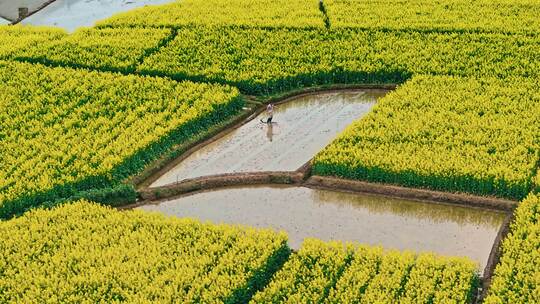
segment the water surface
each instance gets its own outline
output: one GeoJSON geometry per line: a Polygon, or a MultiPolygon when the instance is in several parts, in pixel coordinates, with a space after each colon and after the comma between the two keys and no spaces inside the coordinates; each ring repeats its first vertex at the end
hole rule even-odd
{"type": "Polygon", "coordinates": [[[274,112],[273,124],[269,125],[260,122],[266,120],[267,114],[263,113],[253,120],[235,130],[224,137],[198,150],[153,183],[151,187],[162,186],[189,178],[226,173],[268,171],[295,171],[312,158],[318,152],[327,145],[346,127],[355,120],[367,114],[375,103],[377,98],[382,96],[387,92],[378,90],[345,92],[335,93],[322,93],[317,95],[300,97],[290,102],[275,107],[274,112]]]}
{"type": "Polygon", "coordinates": [[[56,26],[61,27],[71,32],[80,27],[93,26],[98,21],[109,17],[120,12],[127,11],[141,6],[162,4],[174,1],[175,0],[56,0],[56,1],[37,13],[23,20],[23,24],[41,25],[56,26]]]}
{"type": "Polygon", "coordinates": [[[0,0],[0,16],[3,20],[0,20],[0,24],[6,23],[2,21],[7,20],[14,21],[18,20],[19,16],[19,8],[27,8],[29,13],[35,12],[38,9],[43,5],[49,1],[47,0],[0,0]]]}
{"type": "Polygon", "coordinates": [[[482,209],[373,196],[296,187],[255,186],[257,187],[229,188],[195,194],[153,205],[143,206],[139,209],[158,212],[179,217],[191,217],[215,223],[241,224],[256,227],[287,231],[289,238],[289,243],[292,248],[298,249],[305,238],[312,237],[324,240],[335,240],[352,241],[401,250],[409,249],[419,252],[430,251],[444,255],[469,257],[480,264],[480,269],[484,268],[497,233],[505,218],[505,213],[482,209]]]}

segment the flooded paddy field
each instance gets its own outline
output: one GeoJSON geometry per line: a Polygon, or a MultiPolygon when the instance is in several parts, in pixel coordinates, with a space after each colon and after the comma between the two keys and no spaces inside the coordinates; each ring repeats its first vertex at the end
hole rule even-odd
{"type": "Polygon", "coordinates": [[[51,2],[51,0],[5,0],[0,2],[0,24],[5,24],[5,20],[9,23],[18,20],[20,16],[19,8],[23,9],[24,8],[28,14],[31,14],[43,7],[45,5],[51,2]]]}
{"type": "Polygon", "coordinates": [[[355,120],[365,115],[371,110],[377,99],[383,96],[387,92],[382,90],[363,90],[361,91],[347,91],[336,93],[328,93],[299,97],[289,102],[277,105],[274,109],[274,123],[268,125],[260,120],[266,120],[267,114],[263,113],[257,117],[223,137],[203,147],[189,156],[168,172],[156,180],[150,187],[157,187],[170,184],[190,178],[227,173],[244,172],[277,171],[295,171],[308,161],[318,152],[327,145],[345,128],[355,120]]]}
{"type": "MultiPolygon", "coordinates": [[[[139,7],[147,5],[155,5],[168,3],[174,0],[57,0],[33,15],[25,19],[21,23],[23,24],[57,26],[65,29],[68,31],[73,31],[79,27],[88,26],[93,26],[96,21],[107,18],[115,14],[133,9],[139,7]]],[[[44,2],[42,1],[28,1],[31,2],[44,2]]]]}
{"type": "Polygon", "coordinates": [[[286,231],[289,236],[289,245],[294,249],[299,248],[303,240],[308,237],[331,240],[353,241],[373,245],[382,245],[385,249],[412,250],[417,252],[430,251],[443,255],[466,256],[478,262],[481,270],[485,267],[496,236],[505,218],[506,213],[476,208],[423,202],[383,197],[313,189],[302,187],[268,186],[256,186],[254,187],[228,188],[195,194],[140,207],[140,209],[159,212],[179,217],[190,217],[217,223],[239,224],[262,228],[269,228],[286,231]]]}

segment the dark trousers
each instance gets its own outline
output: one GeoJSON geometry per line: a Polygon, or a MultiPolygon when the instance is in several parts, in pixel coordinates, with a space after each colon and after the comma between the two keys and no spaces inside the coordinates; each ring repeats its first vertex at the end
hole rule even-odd
{"type": "Polygon", "coordinates": [[[268,124],[272,122],[273,116],[269,116],[271,117],[268,117],[266,123],[268,124]]]}

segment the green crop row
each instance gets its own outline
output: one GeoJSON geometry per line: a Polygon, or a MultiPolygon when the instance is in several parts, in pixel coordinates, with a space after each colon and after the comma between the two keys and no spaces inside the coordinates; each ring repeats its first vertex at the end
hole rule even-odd
{"type": "Polygon", "coordinates": [[[61,68],[49,68],[36,64],[9,62],[0,62],[0,156],[0,218],[7,217],[43,202],[73,196],[79,191],[106,187],[142,170],[148,163],[158,157],[173,145],[188,139],[238,111],[243,103],[236,89],[224,86],[178,82],[166,79],[61,68]]]}
{"type": "Polygon", "coordinates": [[[98,23],[98,27],[121,27],[148,26],[177,28],[195,25],[258,27],[319,28],[324,26],[326,17],[332,28],[354,28],[394,30],[450,31],[460,33],[481,32],[540,34],[540,3],[535,0],[444,0],[440,1],[422,0],[392,0],[388,1],[372,0],[325,0],[321,11],[318,0],[237,0],[230,1],[210,0],[186,0],[164,5],[150,6],[119,14],[98,23]]]}
{"type": "Polygon", "coordinates": [[[121,28],[117,29],[85,29],[57,41],[36,45],[13,53],[12,57],[20,60],[72,67],[83,67],[108,71],[137,72],[143,74],[171,77],[178,80],[208,81],[237,86],[242,91],[249,94],[261,95],[281,92],[308,86],[337,83],[400,83],[417,74],[506,77],[511,76],[540,77],[540,62],[537,55],[540,51],[540,38],[516,35],[473,33],[465,34],[386,31],[374,31],[350,29],[328,30],[323,29],[243,28],[190,27],[178,29],[176,36],[164,29],[121,28]]]}
{"type": "Polygon", "coordinates": [[[414,74],[435,74],[469,76],[483,76],[506,77],[511,75],[530,76],[539,76],[540,62],[537,55],[540,51],[540,37],[514,36],[499,34],[462,34],[352,30],[344,29],[335,31],[300,29],[248,29],[194,27],[179,29],[176,37],[165,47],[145,59],[137,70],[144,74],[231,84],[250,94],[267,94],[320,84],[339,83],[401,83],[414,74]]]}
{"type": "Polygon", "coordinates": [[[83,201],[47,210],[33,210],[18,218],[0,223],[0,303],[109,303],[116,302],[139,303],[153,302],[164,303],[241,303],[247,300],[245,296],[264,279],[270,268],[280,264],[288,256],[287,236],[269,231],[222,225],[203,224],[197,220],[168,218],[161,215],[134,211],[121,212],[83,201]]]}
{"type": "Polygon", "coordinates": [[[226,1],[218,0],[183,0],[169,4],[157,6],[149,6],[122,13],[97,23],[97,27],[132,27],[136,26],[157,27],[168,27],[177,28],[195,25],[249,27],[278,27],[309,28],[324,27],[323,16],[319,8],[319,0],[230,0],[226,1]]]}
{"type": "Polygon", "coordinates": [[[8,58],[13,54],[30,47],[35,46],[62,38],[67,34],[62,30],[57,28],[25,26],[9,26],[5,25],[0,27],[0,59],[8,58]]]}
{"type": "Polygon", "coordinates": [[[448,76],[417,76],[381,100],[366,117],[353,123],[335,141],[316,156],[313,162],[313,174],[326,175],[450,191],[455,191],[520,199],[526,196],[532,188],[532,181],[540,155],[540,127],[540,81],[528,78],[508,78],[503,80],[494,78],[463,78],[448,76]]]}
{"type": "Polygon", "coordinates": [[[313,239],[306,239],[298,253],[293,255],[285,264],[280,271],[275,274],[272,280],[265,289],[254,296],[251,303],[322,303],[326,295],[331,287],[336,281],[350,259],[350,254],[340,242],[334,242],[326,243],[313,239]]]}
{"type": "Polygon", "coordinates": [[[490,304],[521,303],[540,303],[540,270],[538,266],[540,263],[540,196],[531,194],[519,205],[515,212],[515,219],[510,228],[510,232],[504,240],[502,244],[502,255],[500,261],[495,270],[490,287],[489,294],[483,303],[490,304]]]}
{"type": "Polygon", "coordinates": [[[409,252],[401,253],[395,251],[385,252],[380,248],[360,246],[345,245],[339,242],[324,243],[317,240],[306,240],[298,253],[292,255],[282,268],[274,276],[266,288],[253,296],[252,303],[468,303],[477,283],[476,265],[468,260],[460,258],[446,258],[427,254],[415,255],[409,252]]]}
{"type": "Polygon", "coordinates": [[[427,253],[416,256],[410,253],[389,252],[383,255],[380,248],[358,247],[354,255],[354,259],[331,292],[328,301],[330,303],[463,303],[469,303],[478,282],[476,272],[476,265],[466,259],[460,258],[444,258],[427,253]]]}
{"type": "Polygon", "coordinates": [[[137,66],[144,56],[158,49],[172,35],[171,30],[165,29],[145,29],[139,28],[121,29],[83,29],[61,39],[41,43],[21,50],[14,55],[15,59],[47,64],[73,67],[125,72],[134,72],[137,66]]]}
{"type": "Polygon", "coordinates": [[[437,1],[425,0],[324,0],[325,5],[332,28],[352,27],[356,28],[414,30],[435,31],[451,31],[465,33],[474,32],[531,33],[540,33],[540,2],[536,0],[441,0],[437,1]]]}

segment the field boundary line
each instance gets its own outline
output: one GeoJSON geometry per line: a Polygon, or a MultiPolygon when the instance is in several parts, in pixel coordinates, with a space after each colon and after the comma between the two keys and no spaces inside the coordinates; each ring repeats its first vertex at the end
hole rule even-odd
{"type": "Polygon", "coordinates": [[[494,241],[486,266],[484,270],[482,279],[481,290],[477,298],[476,303],[483,303],[483,301],[487,295],[490,287],[496,266],[499,264],[502,253],[502,244],[505,239],[510,232],[510,227],[515,218],[515,212],[512,211],[508,214],[500,228],[494,241]]]}
{"type": "Polygon", "coordinates": [[[471,195],[473,194],[447,192],[418,188],[412,188],[388,184],[346,179],[336,177],[316,176],[311,176],[303,186],[322,189],[339,190],[347,192],[371,194],[408,199],[412,200],[451,204],[458,205],[503,211],[511,211],[517,206],[518,202],[510,200],[494,197],[471,195]]]}
{"type": "Polygon", "coordinates": [[[164,186],[158,187],[139,189],[138,194],[142,200],[136,204],[123,206],[122,209],[129,209],[148,204],[158,204],[163,200],[167,200],[197,193],[231,187],[259,185],[285,185],[350,193],[357,193],[387,197],[408,199],[408,200],[440,204],[454,205],[484,209],[506,212],[512,212],[519,202],[493,197],[485,197],[462,193],[454,193],[415,188],[410,188],[386,184],[368,182],[321,176],[310,176],[309,165],[306,164],[296,171],[272,171],[229,173],[187,179],[164,186]]]}
{"type": "Polygon", "coordinates": [[[145,60],[161,50],[162,48],[166,48],[171,42],[175,40],[178,34],[178,30],[176,29],[170,29],[169,28],[170,32],[166,37],[161,40],[155,48],[146,49],[143,53],[138,59],[132,66],[132,73],[135,74],[140,74],[136,71],[138,71],[139,66],[141,66],[145,60]]]}
{"type": "Polygon", "coordinates": [[[258,185],[302,185],[304,176],[302,173],[295,171],[267,171],[265,172],[231,173],[205,176],[183,180],[179,182],[160,187],[148,188],[138,191],[139,195],[145,202],[165,199],[202,190],[209,190],[235,186],[258,185]]]}
{"type": "Polygon", "coordinates": [[[319,9],[323,16],[323,21],[325,25],[325,27],[328,31],[331,27],[331,25],[330,20],[326,6],[324,2],[324,0],[320,0],[319,3],[319,9]]]}

